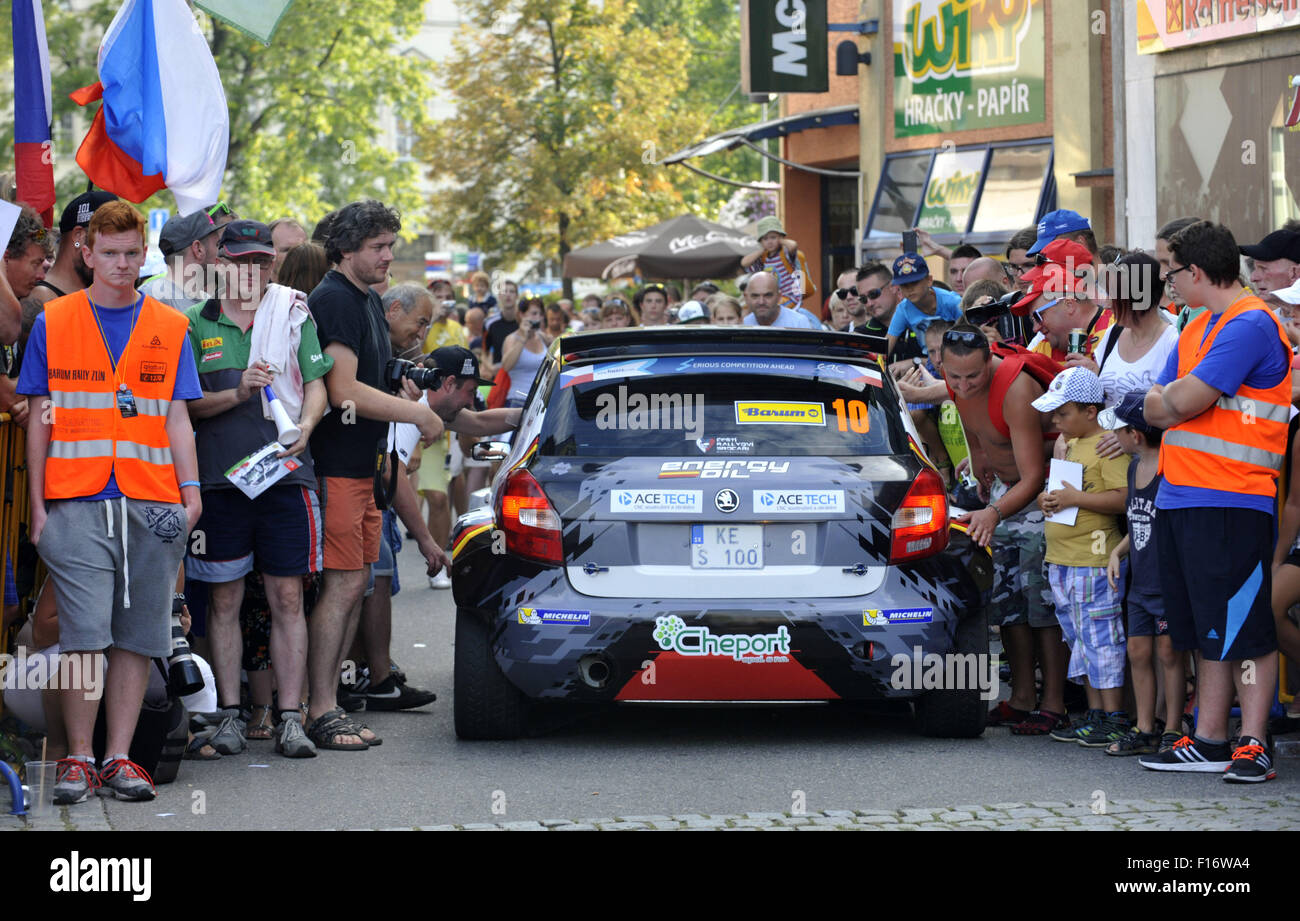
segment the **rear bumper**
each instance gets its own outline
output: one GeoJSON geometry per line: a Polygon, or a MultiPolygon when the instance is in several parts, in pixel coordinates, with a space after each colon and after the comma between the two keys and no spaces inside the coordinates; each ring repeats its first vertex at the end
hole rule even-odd
{"type": "Polygon", "coordinates": [[[853,598],[669,601],[594,598],[576,593],[556,570],[543,591],[510,593],[528,600],[491,613],[479,612],[490,621],[494,654],[507,679],[530,698],[582,701],[707,701],[810,700],[911,698],[923,690],[914,661],[952,652],[959,620],[982,616],[988,598],[958,566],[958,560],[937,558],[927,567],[890,569],[883,585],[869,596],[853,598]]]}

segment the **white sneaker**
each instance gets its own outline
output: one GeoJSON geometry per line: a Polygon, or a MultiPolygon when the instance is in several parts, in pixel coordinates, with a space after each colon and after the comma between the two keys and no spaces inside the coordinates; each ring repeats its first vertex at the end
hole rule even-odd
{"type": "Polygon", "coordinates": [[[429,577],[429,584],[431,589],[450,589],[452,586],[452,581],[445,568],[438,573],[438,575],[429,577]]]}

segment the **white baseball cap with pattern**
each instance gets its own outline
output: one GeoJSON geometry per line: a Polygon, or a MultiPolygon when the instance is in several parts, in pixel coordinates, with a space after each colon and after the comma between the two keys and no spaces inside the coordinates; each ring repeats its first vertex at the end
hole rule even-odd
{"type": "Polygon", "coordinates": [[[1098,376],[1089,369],[1081,366],[1075,366],[1061,371],[1052,381],[1043,395],[1030,404],[1041,412],[1052,412],[1067,402],[1090,403],[1104,403],[1104,389],[1098,376]]]}

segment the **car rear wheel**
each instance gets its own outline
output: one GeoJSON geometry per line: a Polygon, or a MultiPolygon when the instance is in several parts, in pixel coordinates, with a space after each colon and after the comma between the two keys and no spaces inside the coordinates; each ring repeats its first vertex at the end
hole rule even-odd
{"type": "MultiPolygon", "coordinates": [[[[917,728],[924,736],[952,738],[973,738],[981,735],[986,725],[988,702],[981,697],[982,691],[977,682],[975,687],[934,690],[926,692],[915,700],[915,715],[917,728]]],[[[977,613],[969,615],[959,623],[952,653],[962,655],[976,654],[978,674],[985,674],[989,650],[987,611],[983,609],[977,613]]]]}
{"type": "Polygon", "coordinates": [[[456,617],[454,661],[454,720],[457,737],[468,740],[501,740],[518,738],[527,727],[528,699],[506,679],[492,653],[488,627],[484,620],[458,607],[456,617]]]}

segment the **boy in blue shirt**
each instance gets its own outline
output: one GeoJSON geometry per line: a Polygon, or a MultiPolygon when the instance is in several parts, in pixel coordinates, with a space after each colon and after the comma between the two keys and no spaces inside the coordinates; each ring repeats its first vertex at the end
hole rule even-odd
{"type": "Polygon", "coordinates": [[[888,349],[891,357],[898,342],[909,329],[922,341],[926,328],[936,319],[943,319],[955,323],[962,319],[961,296],[953,292],[935,288],[927,263],[917,253],[906,253],[894,261],[892,284],[898,287],[904,298],[897,306],[888,329],[888,349]]]}

